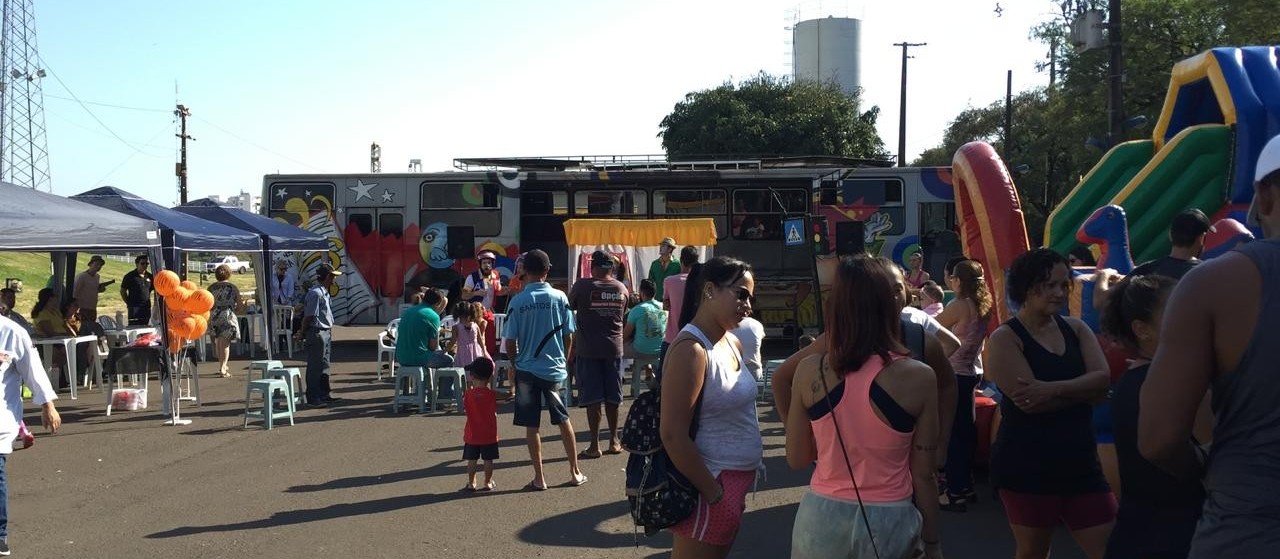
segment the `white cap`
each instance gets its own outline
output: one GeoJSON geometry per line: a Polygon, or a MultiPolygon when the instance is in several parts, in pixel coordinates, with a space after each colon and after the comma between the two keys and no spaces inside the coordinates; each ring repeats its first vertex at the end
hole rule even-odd
{"type": "Polygon", "coordinates": [[[1280,169],[1280,134],[1270,140],[1261,151],[1257,159],[1254,182],[1258,182],[1268,175],[1280,169]]]}

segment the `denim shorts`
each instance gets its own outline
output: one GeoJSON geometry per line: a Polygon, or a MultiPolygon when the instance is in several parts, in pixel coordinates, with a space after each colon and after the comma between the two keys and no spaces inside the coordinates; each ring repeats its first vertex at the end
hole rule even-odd
{"type": "Polygon", "coordinates": [[[583,407],[604,403],[617,406],[622,403],[623,397],[622,385],[623,381],[620,358],[588,358],[578,357],[575,364],[575,380],[579,391],[578,398],[578,406],[583,407]]]}
{"type": "Polygon", "coordinates": [[[540,427],[540,414],[542,405],[545,400],[548,410],[548,414],[553,425],[558,425],[569,419],[567,410],[559,392],[561,383],[543,379],[526,371],[516,371],[516,396],[513,417],[515,425],[535,428],[540,427]]]}

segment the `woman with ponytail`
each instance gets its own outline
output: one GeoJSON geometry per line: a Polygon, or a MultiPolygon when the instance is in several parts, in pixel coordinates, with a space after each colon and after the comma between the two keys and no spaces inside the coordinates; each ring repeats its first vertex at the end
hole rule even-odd
{"type": "Polygon", "coordinates": [[[751,313],[754,284],[751,266],[739,260],[722,256],[701,264],[694,264],[688,274],[679,318],[680,332],[671,343],[661,375],[661,440],[675,466],[701,494],[695,513],[671,528],[674,538],[672,557],[676,559],[699,558],[721,558],[727,556],[737,533],[745,507],[745,498],[762,463],[763,450],[755,406],[757,390],[755,378],[745,366],[739,342],[729,332],[751,313]]]}
{"type": "Polygon", "coordinates": [[[970,473],[977,436],[975,423],[974,390],[981,380],[983,371],[981,355],[988,332],[992,310],[992,298],[985,282],[982,267],[974,260],[961,260],[945,271],[945,281],[956,296],[937,317],[938,321],[960,339],[960,348],[948,357],[956,376],[958,401],[949,440],[945,472],[946,490],[940,496],[940,504],[944,510],[964,512],[969,504],[977,501],[970,473]]]}
{"type": "MultiPolygon", "coordinates": [[[[1206,492],[1198,479],[1180,479],[1158,468],[1140,455],[1137,445],[1139,398],[1151,361],[1160,342],[1160,326],[1166,301],[1176,281],[1161,275],[1129,276],[1113,287],[1103,310],[1101,326],[1104,332],[1124,345],[1136,358],[1114,386],[1112,399],[1115,446],[1120,478],[1120,503],[1116,523],[1107,546],[1106,558],[1187,558],[1206,492]]],[[[1207,407],[1202,406],[1201,418],[1207,419],[1207,407]]]]}

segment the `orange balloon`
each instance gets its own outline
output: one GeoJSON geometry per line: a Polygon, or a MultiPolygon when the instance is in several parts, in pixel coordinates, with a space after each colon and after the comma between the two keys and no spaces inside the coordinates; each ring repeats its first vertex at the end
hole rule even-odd
{"type": "Polygon", "coordinates": [[[186,309],[192,313],[197,314],[202,314],[210,311],[214,304],[214,297],[208,290],[198,289],[187,299],[186,309]]]}
{"type": "Polygon", "coordinates": [[[193,339],[199,339],[206,333],[208,324],[206,319],[200,315],[193,315],[190,317],[195,323],[195,327],[189,336],[193,339]]]}
{"type": "Polygon", "coordinates": [[[169,296],[165,298],[165,305],[176,310],[186,310],[187,301],[192,295],[194,291],[178,285],[169,296]]]}
{"type": "Polygon", "coordinates": [[[197,326],[196,317],[189,316],[179,321],[179,333],[185,338],[195,338],[194,332],[197,326]]]}
{"type": "Polygon", "coordinates": [[[200,288],[195,282],[188,280],[183,280],[179,285],[186,288],[194,291],[200,288]]]}
{"type": "Polygon", "coordinates": [[[179,284],[180,280],[176,273],[170,270],[163,270],[154,275],[152,282],[153,288],[161,297],[168,297],[179,284]]]}

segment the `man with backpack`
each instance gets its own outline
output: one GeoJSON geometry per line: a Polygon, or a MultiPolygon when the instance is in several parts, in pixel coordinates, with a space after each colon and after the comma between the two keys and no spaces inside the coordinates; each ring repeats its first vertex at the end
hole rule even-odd
{"type": "Polygon", "coordinates": [[[525,255],[524,264],[527,282],[524,289],[510,302],[503,335],[506,354],[511,357],[516,369],[514,425],[526,427],[526,437],[534,472],[534,479],[523,488],[527,491],[540,491],[548,489],[543,474],[541,441],[539,433],[541,408],[545,402],[551,423],[559,426],[562,441],[568,460],[571,478],[567,485],[580,486],[588,481],[579,469],[574,430],[560,394],[561,386],[567,379],[567,356],[571,353],[576,325],[567,296],[545,282],[551,265],[546,252],[534,249],[525,255]]]}

